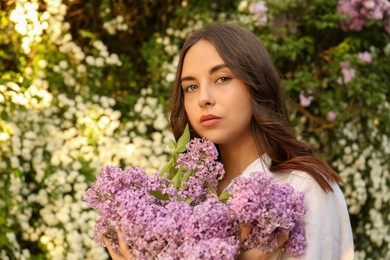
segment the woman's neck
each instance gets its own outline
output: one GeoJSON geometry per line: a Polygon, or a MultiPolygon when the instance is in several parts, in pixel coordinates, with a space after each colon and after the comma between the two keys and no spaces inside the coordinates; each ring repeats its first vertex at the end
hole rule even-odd
{"type": "Polygon", "coordinates": [[[218,193],[221,193],[226,186],[236,177],[240,175],[250,164],[260,156],[263,152],[258,150],[252,134],[246,138],[241,138],[237,142],[226,144],[220,144],[219,148],[221,155],[221,162],[223,163],[225,170],[225,174],[223,179],[219,182],[218,189],[218,193]]]}

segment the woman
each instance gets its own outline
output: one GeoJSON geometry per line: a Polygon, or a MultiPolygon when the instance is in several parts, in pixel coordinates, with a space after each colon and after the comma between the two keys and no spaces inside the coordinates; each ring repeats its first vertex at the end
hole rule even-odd
{"type": "MultiPolygon", "coordinates": [[[[225,168],[225,176],[219,183],[218,192],[228,189],[233,179],[239,175],[246,176],[255,171],[262,171],[274,177],[278,183],[290,183],[296,190],[304,193],[307,212],[298,224],[305,227],[307,243],[306,251],[300,259],[353,259],[353,238],[346,203],[338,184],[342,180],[326,163],[314,157],[313,152],[307,145],[297,140],[289,123],[284,99],[280,83],[280,78],[264,46],[250,31],[232,24],[214,24],[193,34],[186,40],[180,54],[175,83],[170,100],[170,124],[176,139],[183,133],[186,123],[190,125],[192,137],[198,136],[207,138],[217,145],[220,153],[220,159],[225,168]]],[[[240,254],[240,259],[293,259],[280,249],[268,254],[264,253],[256,248],[240,254]]],[[[122,242],[121,253],[130,257],[130,252],[122,242]]],[[[249,230],[243,229],[244,239],[249,230]]],[[[281,245],[286,239],[280,238],[281,245]]]]}

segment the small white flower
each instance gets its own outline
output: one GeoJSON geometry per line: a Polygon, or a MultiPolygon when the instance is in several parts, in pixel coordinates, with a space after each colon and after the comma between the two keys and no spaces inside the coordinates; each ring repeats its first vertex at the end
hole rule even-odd
{"type": "Polygon", "coordinates": [[[97,59],[96,57],[95,64],[97,67],[103,67],[104,65],[104,59],[102,57],[98,57],[97,59]]]}
{"type": "Polygon", "coordinates": [[[94,66],[95,64],[95,60],[93,56],[87,56],[85,60],[88,65],[94,66]]]}
{"type": "Polygon", "coordinates": [[[153,124],[153,126],[155,129],[162,130],[166,128],[168,123],[166,118],[164,117],[166,116],[160,115],[156,118],[156,119],[153,124]]]}
{"type": "Polygon", "coordinates": [[[76,52],[75,51],[75,56],[74,56],[78,61],[82,61],[85,57],[86,56],[84,52],[80,51],[76,52]]]}
{"type": "Polygon", "coordinates": [[[61,72],[61,68],[57,65],[54,65],[53,67],[53,71],[57,73],[60,73],[61,72]]]}
{"type": "Polygon", "coordinates": [[[174,82],[175,78],[176,77],[174,73],[168,73],[166,77],[166,80],[169,82],[174,82]]]}
{"type": "Polygon", "coordinates": [[[101,50],[103,51],[99,51],[101,52],[99,53],[101,57],[107,58],[109,56],[109,52],[106,50],[101,50]]]}
{"type": "Polygon", "coordinates": [[[83,64],[79,64],[77,67],[77,71],[80,73],[86,73],[87,69],[85,65],[83,64]]]}
{"type": "Polygon", "coordinates": [[[167,36],[168,35],[172,35],[174,31],[172,28],[167,28],[166,31],[167,36]]]}
{"type": "Polygon", "coordinates": [[[164,37],[163,41],[162,42],[163,45],[167,45],[171,42],[170,41],[169,37],[164,37]]]}
{"type": "Polygon", "coordinates": [[[147,128],[144,122],[138,122],[137,127],[138,131],[142,134],[145,134],[147,130],[147,128]]]}
{"type": "Polygon", "coordinates": [[[124,17],[122,15],[118,15],[116,18],[116,21],[119,23],[123,23],[124,21],[124,17]]]}
{"type": "Polygon", "coordinates": [[[248,2],[246,1],[241,1],[238,6],[238,8],[237,8],[239,12],[243,12],[247,10],[248,8],[248,2]]]}
{"type": "Polygon", "coordinates": [[[0,135],[0,142],[9,140],[10,137],[9,133],[3,132],[1,132],[0,135]]]}
{"type": "Polygon", "coordinates": [[[65,70],[65,69],[69,68],[67,67],[69,66],[67,61],[65,60],[61,60],[59,63],[60,68],[65,70]]]}
{"type": "Polygon", "coordinates": [[[93,45],[96,49],[100,51],[107,50],[107,48],[102,41],[98,40],[94,42],[93,45]]]}
{"type": "Polygon", "coordinates": [[[48,62],[46,60],[40,59],[42,60],[39,60],[37,64],[38,64],[39,67],[43,68],[43,69],[47,67],[48,62]]]}

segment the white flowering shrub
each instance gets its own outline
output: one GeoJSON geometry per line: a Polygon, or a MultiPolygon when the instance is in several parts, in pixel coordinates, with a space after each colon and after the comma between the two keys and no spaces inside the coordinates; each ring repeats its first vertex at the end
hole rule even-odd
{"type": "Polygon", "coordinates": [[[355,1],[357,5],[350,5],[348,1],[256,0],[204,1],[168,1],[164,4],[158,1],[147,4],[142,1],[110,1],[15,0],[0,3],[0,206],[5,209],[0,212],[0,259],[108,259],[105,249],[95,246],[92,235],[96,214],[88,208],[81,198],[103,165],[119,165],[123,167],[142,167],[151,173],[158,170],[167,160],[168,143],[172,136],[167,125],[167,100],[174,78],[180,47],[186,37],[196,30],[216,20],[235,22],[253,31],[266,45],[283,77],[283,85],[289,97],[289,109],[297,134],[318,150],[318,154],[340,173],[346,183],[342,186],[349,208],[354,234],[357,259],[386,259],[390,257],[388,245],[390,241],[390,175],[389,170],[390,148],[390,107],[389,103],[390,81],[390,39],[389,35],[390,5],[386,0],[355,1]]]}
{"type": "Polygon", "coordinates": [[[0,86],[0,153],[2,157],[0,164],[1,175],[0,179],[1,191],[0,203],[4,209],[0,215],[1,231],[0,255],[2,259],[108,259],[106,251],[94,244],[92,235],[96,214],[88,208],[82,198],[88,186],[102,167],[107,164],[129,167],[143,167],[149,172],[157,171],[167,160],[168,141],[173,137],[168,130],[165,111],[161,103],[146,87],[133,99],[119,105],[115,98],[104,95],[110,91],[99,89],[115,86],[111,77],[122,67],[131,68],[126,59],[122,61],[117,54],[109,52],[107,46],[98,39],[88,40],[87,49],[72,40],[70,24],[64,21],[67,8],[61,1],[46,1],[45,5],[37,1],[16,1],[13,5],[7,6],[8,12],[1,12],[2,17],[10,19],[1,24],[6,33],[1,35],[1,44],[12,48],[7,54],[16,56],[14,71],[7,70],[7,59],[1,59],[2,71],[0,86]],[[120,111],[121,106],[129,105],[125,111],[120,111]]]}
{"type": "MultiPolygon", "coordinates": [[[[23,91],[13,81],[0,86],[3,98],[2,107],[8,118],[2,125],[1,150],[6,159],[1,164],[1,171],[9,174],[2,182],[5,201],[11,201],[11,204],[7,204],[8,214],[6,218],[8,228],[22,227],[22,240],[37,242],[47,251],[50,257],[57,258],[81,259],[85,258],[94,259],[101,257],[105,250],[93,246],[92,235],[93,226],[96,219],[95,213],[89,210],[82,199],[89,182],[94,179],[98,170],[106,164],[144,167],[153,172],[167,160],[163,148],[168,141],[169,134],[164,132],[166,128],[166,120],[162,119],[163,114],[158,112],[161,107],[149,97],[147,104],[139,103],[140,114],[145,117],[145,121],[135,127],[134,121],[123,125],[119,120],[122,114],[112,108],[116,101],[111,98],[94,96],[92,101],[85,102],[79,95],[72,99],[63,94],[58,95],[55,99],[45,90],[34,85],[23,91]],[[160,131],[153,133],[151,140],[140,137],[136,132],[144,132],[147,127],[154,127],[160,131]],[[143,114],[147,110],[155,113],[143,114]]],[[[15,248],[23,248],[15,242],[15,248]]]]}

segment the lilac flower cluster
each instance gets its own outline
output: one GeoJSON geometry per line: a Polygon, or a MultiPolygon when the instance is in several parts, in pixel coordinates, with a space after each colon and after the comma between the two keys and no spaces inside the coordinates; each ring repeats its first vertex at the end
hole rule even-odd
{"type": "Polygon", "coordinates": [[[356,75],[356,70],[353,68],[351,66],[349,61],[343,61],[339,63],[341,70],[343,78],[344,83],[347,83],[351,81],[356,75]]]}
{"type": "MultiPolygon", "coordinates": [[[[207,199],[198,205],[192,206],[182,201],[173,200],[171,201],[159,199],[152,195],[150,191],[162,190],[170,185],[169,180],[161,178],[158,174],[151,177],[147,176],[141,169],[135,169],[122,170],[118,167],[106,166],[102,171],[97,180],[86,193],[85,199],[92,208],[98,211],[100,217],[95,226],[94,235],[95,240],[98,244],[103,246],[102,236],[106,236],[114,250],[119,252],[118,237],[115,228],[120,226],[123,235],[122,239],[128,244],[137,259],[221,259],[233,259],[238,252],[239,243],[234,231],[235,225],[229,213],[229,209],[225,203],[220,202],[216,196],[207,199]]],[[[176,198],[177,194],[171,189],[170,196],[176,198]]]]}
{"type": "Polygon", "coordinates": [[[250,179],[236,178],[230,198],[225,202],[220,200],[215,192],[219,179],[223,178],[224,170],[222,164],[218,162],[218,153],[213,143],[204,139],[195,138],[186,145],[187,152],[179,155],[175,163],[178,173],[172,179],[165,174],[156,174],[149,176],[142,169],[136,168],[123,170],[118,167],[107,166],[103,168],[95,183],[87,191],[84,198],[90,206],[98,212],[100,217],[95,224],[94,238],[97,243],[103,246],[102,238],[105,236],[115,251],[119,252],[117,227],[121,228],[123,238],[137,259],[235,259],[241,251],[254,247],[258,247],[268,252],[276,249],[275,239],[281,232],[290,231],[290,237],[284,246],[285,250],[294,255],[301,255],[306,247],[304,231],[295,224],[305,211],[303,207],[303,195],[294,192],[290,186],[280,186],[275,184],[272,178],[260,173],[253,174],[250,179]],[[252,231],[244,243],[240,243],[240,226],[251,225],[252,231]],[[174,181],[174,178],[180,178],[180,182],[174,181]]]}
{"type": "Polygon", "coordinates": [[[314,98],[313,93],[311,90],[308,90],[306,93],[303,91],[300,92],[299,97],[300,101],[300,105],[303,107],[309,107],[314,98]]]}
{"type": "MultiPolygon", "coordinates": [[[[100,216],[95,225],[94,234],[95,240],[99,245],[104,246],[102,238],[104,234],[113,244],[113,248],[118,251],[118,240],[116,228],[119,226],[121,221],[129,221],[133,218],[132,214],[136,214],[140,211],[146,210],[142,213],[143,221],[146,222],[148,218],[153,218],[158,214],[159,206],[164,206],[164,201],[157,199],[148,192],[150,190],[157,190],[162,188],[167,181],[161,178],[157,175],[153,178],[149,178],[142,169],[136,168],[126,170],[122,170],[118,167],[106,166],[102,170],[96,181],[87,191],[84,197],[90,207],[96,210],[100,216]],[[129,216],[131,219],[127,219],[129,216]]],[[[141,235],[143,231],[141,227],[139,235],[141,235]]],[[[136,227],[137,231],[140,228],[136,227]]]]}
{"type": "Polygon", "coordinates": [[[368,20],[382,20],[386,15],[387,17],[385,26],[385,30],[390,34],[390,4],[388,0],[339,0],[337,11],[342,14],[346,15],[346,19],[342,22],[341,26],[343,30],[353,30],[357,31],[361,30],[368,20]]]}
{"type": "Polygon", "coordinates": [[[260,1],[260,2],[255,3],[250,5],[250,14],[251,12],[254,16],[254,17],[260,26],[264,26],[267,22],[268,20],[267,15],[268,7],[267,7],[265,2],[260,1]]]}
{"type": "Polygon", "coordinates": [[[266,252],[272,252],[279,246],[278,241],[278,237],[283,234],[290,233],[289,238],[284,248],[287,252],[295,256],[303,254],[306,244],[303,229],[297,227],[296,223],[306,212],[304,205],[304,195],[294,191],[290,184],[278,185],[274,182],[272,177],[260,172],[252,172],[249,178],[236,178],[230,192],[232,196],[227,203],[233,217],[241,225],[249,226],[252,230],[248,238],[242,243],[241,248],[244,251],[248,249],[257,247],[266,252]]]}
{"type": "Polygon", "coordinates": [[[199,202],[205,197],[212,195],[212,190],[216,190],[217,189],[218,181],[224,176],[224,169],[222,164],[217,161],[218,157],[218,152],[213,143],[207,140],[198,138],[194,138],[186,145],[187,153],[180,154],[176,162],[176,167],[178,168],[182,167],[186,173],[194,173],[188,179],[183,181],[181,188],[178,192],[182,200],[191,199],[195,204],[199,202]],[[204,185],[208,184],[213,189],[211,190],[204,185]]]}
{"type": "Polygon", "coordinates": [[[364,64],[371,64],[373,60],[373,59],[372,55],[368,52],[359,52],[357,56],[359,61],[364,64]]]}

